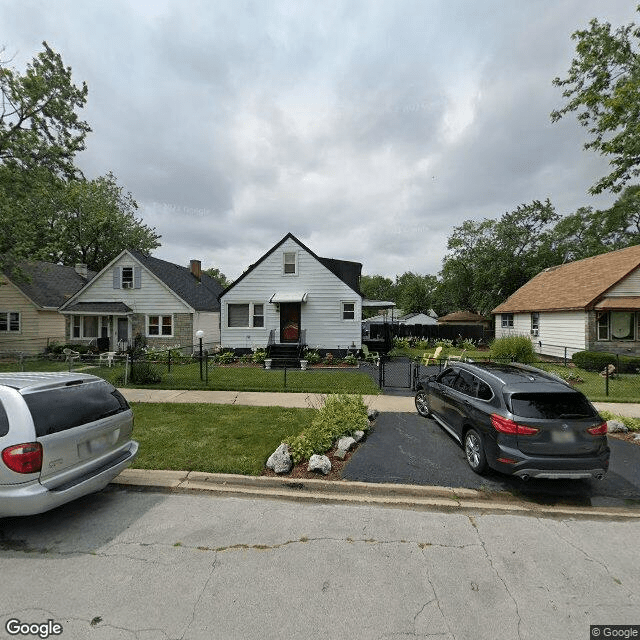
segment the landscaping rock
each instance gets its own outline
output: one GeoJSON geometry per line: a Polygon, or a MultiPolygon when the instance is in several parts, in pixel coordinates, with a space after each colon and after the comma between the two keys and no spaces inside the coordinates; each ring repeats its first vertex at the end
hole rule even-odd
{"type": "Polygon", "coordinates": [[[361,441],[364,437],[365,433],[361,430],[358,430],[353,432],[352,436],[356,443],[361,441]]]}
{"type": "Polygon", "coordinates": [[[323,455],[313,454],[309,460],[308,471],[318,471],[326,475],[331,471],[331,462],[327,456],[323,455]]]}
{"type": "Polygon", "coordinates": [[[346,456],[348,452],[346,450],[338,449],[337,449],[334,455],[337,458],[341,460],[343,460],[346,456]]]}
{"type": "Polygon", "coordinates": [[[623,423],[616,420],[609,420],[607,423],[609,433],[627,433],[629,430],[623,423]]]}
{"type": "Polygon", "coordinates": [[[269,458],[266,464],[267,468],[271,469],[276,473],[288,473],[291,469],[293,465],[290,453],[287,445],[284,443],[279,446],[269,458]]]}
{"type": "Polygon", "coordinates": [[[639,442],[640,440],[640,434],[636,434],[633,439],[634,441],[639,442]]]}
{"type": "Polygon", "coordinates": [[[378,410],[374,410],[368,413],[368,420],[371,422],[375,421],[375,419],[379,416],[379,412],[378,410]]]}
{"type": "Polygon", "coordinates": [[[355,439],[349,436],[338,439],[337,446],[338,450],[342,450],[346,452],[350,450],[352,446],[356,443],[355,439]]]}

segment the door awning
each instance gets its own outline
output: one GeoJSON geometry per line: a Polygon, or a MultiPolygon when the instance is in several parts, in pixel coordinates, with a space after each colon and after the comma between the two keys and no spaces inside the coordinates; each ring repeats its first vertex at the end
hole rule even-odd
{"type": "Polygon", "coordinates": [[[307,302],[308,292],[275,292],[271,297],[269,303],[286,303],[307,302]]]}

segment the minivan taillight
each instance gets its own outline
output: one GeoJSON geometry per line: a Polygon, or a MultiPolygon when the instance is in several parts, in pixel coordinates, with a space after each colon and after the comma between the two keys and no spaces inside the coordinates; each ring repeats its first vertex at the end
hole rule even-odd
{"type": "Polygon", "coordinates": [[[504,433],[515,435],[533,435],[539,432],[539,429],[519,424],[511,420],[497,414],[491,414],[491,420],[492,426],[498,431],[504,433]]]}
{"type": "Polygon", "coordinates": [[[607,422],[605,422],[601,424],[588,429],[586,430],[592,435],[603,435],[607,434],[608,428],[607,422]]]}
{"type": "Polygon", "coordinates": [[[41,470],[42,462],[42,446],[37,442],[19,444],[5,448],[2,452],[2,459],[6,466],[14,472],[26,474],[38,472],[41,470]]]}

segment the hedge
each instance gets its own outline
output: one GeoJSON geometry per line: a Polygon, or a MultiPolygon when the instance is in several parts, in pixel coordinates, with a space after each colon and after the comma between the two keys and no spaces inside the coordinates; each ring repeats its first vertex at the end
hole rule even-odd
{"type": "Polygon", "coordinates": [[[619,373],[636,373],[640,372],[640,357],[626,356],[621,356],[610,353],[591,351],[581,351],[572,355],[572,360],[575,365],[580,368],[589,371],[603,371],[607,365],[613,364],[619,373]]]}

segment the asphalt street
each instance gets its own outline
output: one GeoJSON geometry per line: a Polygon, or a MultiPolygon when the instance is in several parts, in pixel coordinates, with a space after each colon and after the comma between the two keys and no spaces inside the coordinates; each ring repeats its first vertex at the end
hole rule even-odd
{"type": "Polygon", "coordinates": [[[28,625],[50,623],[61,625],[63,640],[286,640],[292,638],[398,640],[409,637],[427,637],[439,640],[560,640],[588,638],[590,624],[640,624],[640,551],[635,541],[640,535],[640,521],[452,513],[286,501],[131,491],[113,487],[42,515],[0,520],[0,637],[9,638],[6,625],[12,620],[28,625]]]}
{"type": "Polygon", "coordinates": [[[522,480],[492,472],[480,477],[468,468],[462,448],[433,420],[409,413],[381,413],[376,422],[375,427],[354,454],[343,472],[342,477],[348,480],[372,482],[400,483],[481,489],[492,491],[509,491],[527,499],[546,504],[558,503],[595,506],[640,506],[640,446],[610,438],[611,455],[610,470],[603,481],[522,480]]]}

